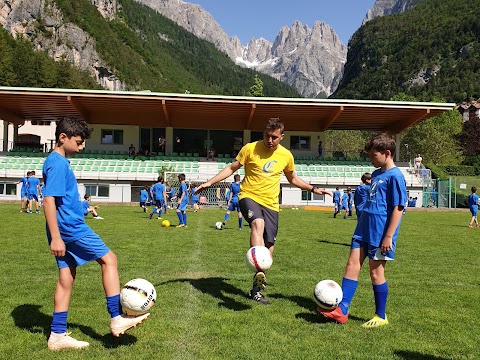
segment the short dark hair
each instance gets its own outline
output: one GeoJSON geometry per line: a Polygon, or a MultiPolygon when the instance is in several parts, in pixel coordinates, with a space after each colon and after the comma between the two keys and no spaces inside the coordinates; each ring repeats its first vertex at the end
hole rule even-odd
{"type": "Polygon", "coordinates": [[[79,118],[73,117],[65,117],[57,123],[55,135],[57,143],[61,134],[64,133],[69,139],[73,136],[80,136],[84,140],[89,138],[91,134],[91,130],[88,125],[85,121],[79,118]]]}
{"type": "Polygon", "coordinates": [[[361,178],[362,183],[366,183],[367,180],[371,180],[372,176],[371,173],[367,172],[363,174],[361,178]]]}
{"type": "Polygon", "coordinates": [[[185,174],[183,173],[182,173],[178,175],[178,179],[181,181],[185,180],[186,178],[185,174]]]}
{"type": "Polygon", "coordinates": [[[239,174],[235,174],[234,177],[234,181],[239,181],[240,179],[240,175],[239,174]]]}
{"type": "Polygon", "coordinates": [[[478,189],[474,186],[472,186],[471,191],[473,193],[475,193],[477,190],[478,189]]]}
{"type": "Polygon", "coordinates": [[[279,118],[270,118],[267,122],[265,129],[267,131],[273,130],[274,131],[278,129],[280,129],[280,130],[283,135],[284,131],[284,126],[283,122],[281,122],[279,118]]]}
{"type": "Polygon", "coordinates": [[[387,133],[382,133],[372,137],[365,145],[365,150],[368,154],[371,150],[377,151],[383,153],[388,150],[393,154],[395,153],[396,145],[395,141],[392,136],[387,133]]]}
{"type": "Polygon", "coordinates": [[[165,182],[164,181],[163,177],[159,176],[157,179],[157,182],[161,183],[165,182]]]}
{"type": "Polygon", "coordinates": [[[84,197],[85,201],[86,200],[91,197],[89,194],[85,194],[84,197]]]}

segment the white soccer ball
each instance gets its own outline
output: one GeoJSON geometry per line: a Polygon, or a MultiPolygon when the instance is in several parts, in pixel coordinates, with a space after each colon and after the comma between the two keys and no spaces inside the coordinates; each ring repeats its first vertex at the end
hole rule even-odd
{"type": "Polygon", "coordinates": [[[262,271],[263,272],[267,271],[271,267],[273,260],[270,252],[268,248],[264,246],[254,246],[249,249],[246,254],[246,261],[248,268],[254,272],[262,271]]]}
{"type": "Polygon", "coordinates": [[[219,221],[218,223],[217,221],[215,225],[216,229],[221,230],[223,229],[223,223],[219,221]]]}
{"type": "Polygon", "coordinates": [[[146,313],[151,307],[155,305],[156,297],[156,291],[154,286],[148,281],[144,279],[137,278],[129,281],[125,284],[121,290],[120,299],[123,310],[130,315],[137,315],[146,313]]]}
{"type": "Polygon", "coordinates": [[[333,280],[322,280],[315,286],[314,293],[314,299],[318,306],[325,310],[335,309],[339,304],[342,300],[343,296],[343,292],[341,286],[333,280]]]}

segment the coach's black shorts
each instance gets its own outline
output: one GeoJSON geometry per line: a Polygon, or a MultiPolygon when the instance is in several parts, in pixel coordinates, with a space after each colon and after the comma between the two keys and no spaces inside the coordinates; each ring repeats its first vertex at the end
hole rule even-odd
{"type": "Polygon", "coordinates": [[[263,219],[265,223],[264,231],[263,236],[264,241],[274,244],[275,242],[278,231],[278,221],[279,213],[276,211],[267,208],[259,204],[253,200],[249,198],[244,198],[239,201],[240,209],[243,216],[249,224],[256,219],[263,219]]]}

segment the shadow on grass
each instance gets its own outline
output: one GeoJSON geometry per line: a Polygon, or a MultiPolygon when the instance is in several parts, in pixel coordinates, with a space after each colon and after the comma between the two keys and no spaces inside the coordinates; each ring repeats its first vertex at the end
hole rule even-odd
{"type": "Polygon", "coordinates": [[[452,358],[438,357],[436,356],[423,354],[418,352],[401,350],[397,350],[393,353],[397,356],[403,359],[412,360],[449,360],[452,358]]]}
{"type": "MultiPolygon", "coordinates": [[[[13,309],[11,315],[16,326],[21,329],[26,330],[32,333],[43,333],[46,339],[48,339],[50,332],[50,327],[52,320],[52,316],[43,314],[40,310],[41,306],[32,304],[23,304],[13,309]]],[[[95,340],[100,342],[105,348],[115,348],[121,346],[125,346],[133,344],[137,341],[136,337],[127,334],[123,335],[119,338],[114,337],[111,333],[105,335],[101,335],[96,332],[90,327],[69,322],[68,324],[69,328],[74,328],[78,329],[85,334],[95,340]]]]}
{"type": "Polygon", "coordinates": [[[323,243],[335,245],[339,245],[347,247],[350,247],[351,245],[350,243],[346,244],[348,243],[342,243],[326,240],[318,240],[318,242],[323,243]]]}
{"type": "Polygon", "coordinates": [[[202,292],[216,298],[220,301],[218,305],[234,311],[242,311],[251,309],[251,307],[235,300],[235,299],[226,295],[242,296],[240,297],[246,298],[246,293],[234,286],[226,282],[228,279],[217,277],[211,278],[188,279],[190,278],[170,280],[157,285],[161,285],[171,283],[177,283],[186,282],[190,283],[193,287],[202,292]]]}

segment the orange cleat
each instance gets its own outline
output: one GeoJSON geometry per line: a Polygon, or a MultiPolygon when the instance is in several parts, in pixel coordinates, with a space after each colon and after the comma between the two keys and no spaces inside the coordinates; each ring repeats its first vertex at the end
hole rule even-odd
{"type": "Polygon", "coordinates": [[[328,310],[317,307],[317,312],[325,317],[334,321],[339,324],[344,324],[347,322],[348,318],[348,314],[344,315],[340,307],[341,306],[339,306],[332,310],[328,310]]]}

